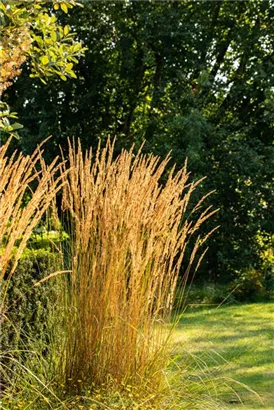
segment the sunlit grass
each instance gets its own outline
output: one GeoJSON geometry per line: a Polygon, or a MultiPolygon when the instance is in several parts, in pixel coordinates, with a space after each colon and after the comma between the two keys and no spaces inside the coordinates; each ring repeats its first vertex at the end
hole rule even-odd
{"type": "Polygon", "coordinates": [[[268,410],[273,409],[274,399],[274,303],[261,303],[236,306],[222,307],[218,309],[213,307],[193,310],[187,309],[183,315],[174,336],[174,346],[177,355],[181,354],[183,360],[185,360],[185,351],[206,362],[211,372],[219,373],[222,377],[238,381],[231,384],[233,390],[224,387],[221,397],[227,404],[228,408],[239,410],[263,409],[268,410]],[[245,384],[259,395],[262,401],[252,392],[248,390],[239,383],[245,384]]]}

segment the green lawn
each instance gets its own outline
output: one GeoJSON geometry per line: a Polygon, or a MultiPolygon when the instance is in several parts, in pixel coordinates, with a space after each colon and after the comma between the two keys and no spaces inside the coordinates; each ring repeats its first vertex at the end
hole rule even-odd
{"type": "Polygon", "coordinates": [[[240,410],[262,409],[267,410],[274,410],[274,303],[260,303],[216,308],[188,309],[182,316],[175,334],[175,354],[184,361],[189,353],[193,354],[191,360],[193,374],[198,376],[201,371],[217,378],[225,377],[234,390],[224,387],[220,388],[221,399],[225,401],[229,409],[240,410]],[[257,392],[262,401],[257,398],[255,394],[245,388],[240,383],[246,384],[251,389],[257,392]],[[230,378],[238,381],[231,383],[230,378]]]}

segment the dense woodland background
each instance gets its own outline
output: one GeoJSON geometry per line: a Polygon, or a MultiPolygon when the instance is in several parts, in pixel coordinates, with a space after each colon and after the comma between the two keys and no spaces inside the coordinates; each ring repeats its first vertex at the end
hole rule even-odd
{"type": "Polygon", "coordinates": [[[5,91],[3,98],[18,115],[25,128],[19,131],[20,140],[12,142],[28,153],[49,134],[53,136],[45,151],[48,162],[59,152],[59,145],[66,147],[67,137],[79,137],[84,147],[97,146],[99,137],[105,142],[109,135],[117,138],[117,151],[134,143],[138,147],[146,139],[145,150],[164,157],[172,149],[172,161],[182,168],[186,157],[193,179],[207,177],[199,191],[200,196],[212,190],[216,191],[207,201],[220,211],[210,222],[211,226],[221,225],[210,240],[209,249],[197,277],[202,282],[230,283],[249,274],[255,280],[259,279],[264,286],[274,280],[272,245],[274,230],[273,172],[274,168],[274,53],[274,1],[184,1],[81,1],[83,7],[75,7],[66,14],[56,12],[62,24],[69,24],[77,33],[77,37],[88,50],[75,68],[77,78],[64,81],[54,78],[44,84],[38,79],[29,78],[29,63],[24,64],[22,73],[11,87],[5,91]]]}

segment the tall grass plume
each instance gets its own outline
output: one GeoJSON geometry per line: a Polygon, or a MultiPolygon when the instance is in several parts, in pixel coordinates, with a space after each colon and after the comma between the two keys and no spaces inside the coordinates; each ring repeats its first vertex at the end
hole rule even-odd
{"type": "MultiPolygon", "coordinates": [[[[210,207],[200,211],[204,198],[190,212],[189,207],[193,192],[201,181],[191,182],[186,167],[176,172],[175,167],[169,172],[165,184],[163,182],[170,156],[162,160],[157,156],[143,154],[141,149],[136,155],[132,150],[122,152],[116,159],[113,154],[115,144],[108,141],[104,149],[98,148],[97,152],[88,151],[83,152],[79,143],[69,143],[68,161],[63,165],[63,192],[62,205],[71,222],[71,273],[66,279],[66,292],[64,296],[67,310],[66,323],[66,335],[60,362],[60,377],[70,389],[81,380],[81,386],[105,384],[110,378],[120,383],[138,384],[147,379],[157,388],[161,380],[166,358],[165,354],[168,332],[160,331],[162,322],[170,316],[180,270],[190,238],[194,237],[199,228],[214,212],[210,207]]],[[[186,276],[192,263],[199,263],[198,250],[207,238],[197,235],[192,244],[189,261],[183,261],[188,265],[186,276]]]]}
{"type": "Polygon", "coordinates": [[[42,157],[43,151],[40,147],[45,141],[34,151],[32,155],[25,155],[21,152],[16,151],[9,157],[7,153],[10,144],[11,138],[0,147],[0,271],[1,293],[1,314],[5,315],[5,300],[10,278],[14,274],[19,260],[36,225],[37,225],[55,197],[56,193],[60,190],[62,183],[60,175],[56,177],[61,166],[57,158],[47,167],[42,157]]]}

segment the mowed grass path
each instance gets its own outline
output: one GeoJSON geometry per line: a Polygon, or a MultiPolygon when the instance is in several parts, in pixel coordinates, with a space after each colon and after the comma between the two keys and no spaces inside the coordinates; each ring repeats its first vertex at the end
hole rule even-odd
{"type": "Polygon", "coordinates": [[[226,404],[229,409],[240,410],[251,410],[255,409],[274,410],[274,303],[260,303],[213,308],[205,308],[194,311],[189,309],[183,314],[175,334],[175,351],[183,357],[190,352],[193,356],[192,361],[207,364],[207,371],[218,378],[219,376],[227,378],[229,384],[233,387],[234,391],[227,388],[221,388],[221,398],[226,404]],[[251,389],[257,392],[262,401],[257,398],[255,394],[245,388],[239,382],[245,384],[251,389]],[[229,379],[235,379],[238,383],[229,382],[229,379]]]}

